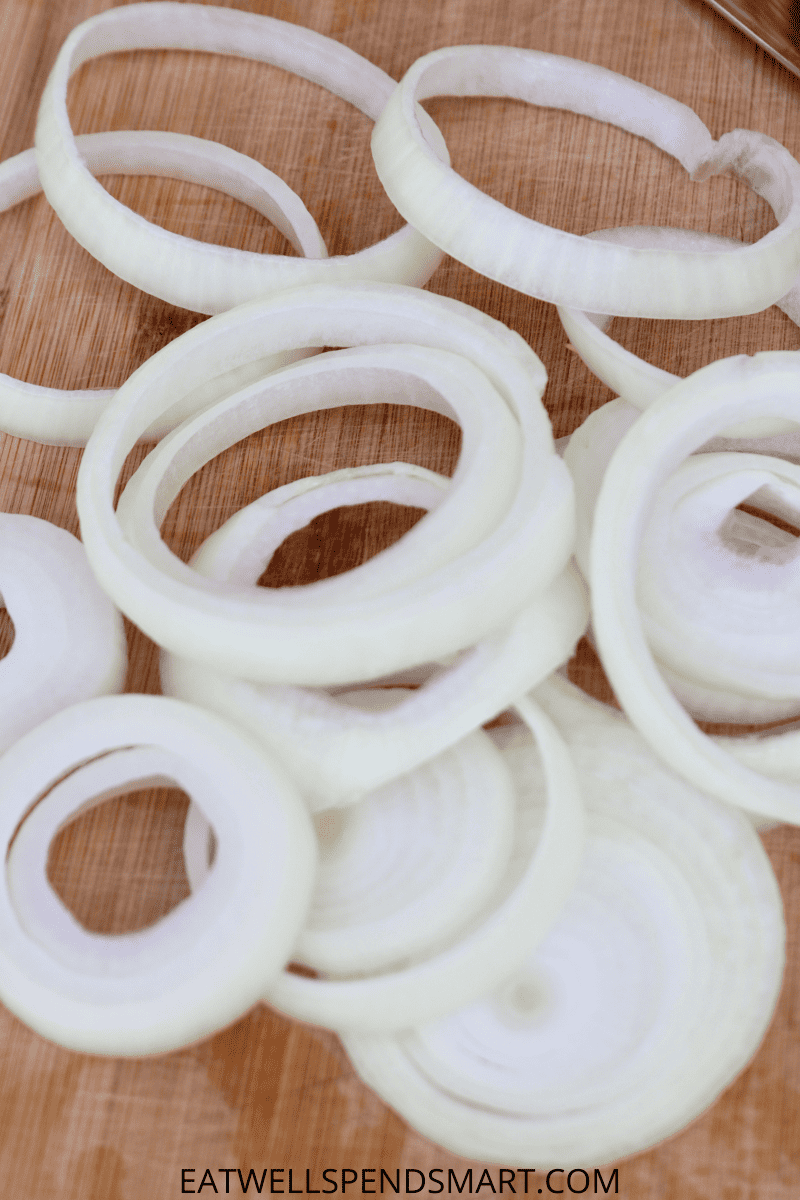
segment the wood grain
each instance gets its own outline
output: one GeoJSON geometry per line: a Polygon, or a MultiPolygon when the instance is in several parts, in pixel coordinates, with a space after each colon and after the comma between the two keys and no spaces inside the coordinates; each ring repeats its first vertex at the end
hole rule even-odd
{"type": "MultiPolygon", "coordinates": [[[[168,1200],[181,1194],[181,1168],[192,1168],[195,1190],[208,1166],[223,1194],[223,1168],[312,1170],[312,1182],[325,1169],[469,1167],[416,1134],[357,1081],[335,1036],[298,1025],[262,1006],[216,1038],[174,1054],[138,1061],[102,1059],[63,1051],[41,1039],[0,1008],[0,1180],[14,1200],[168,1200]]],[[[240,0],[230,6],[310,26],[349,45],[398,78],[415,57],[438,46],[468,42],[505,43],[567,54],[624,72],[693,106],[716,136],[736,126],[764,130],[800,156],[800,82],[697,0],[510,0],[495,6],[480,0],[403,0],[240,0]]],[[[371,167],[368,120],[315,86],[254,62],[170,51],[111,56],[83,67],[70,87],[70,109],[75,130],[158,127],[214,138],[262,160],[301,194],[334,253],[352,253],[400,224],[371,167]]],[[[770,211],[744,187],[725,177],[694,186],[676,163],[637,138],[573,115],[535,110],[513,101],[440,99],[429,104],[460,171],[506,204],[577,233],[620,223],[672,223],[752,239],[772,227],[770,211]]],[[[0,371],[60,387],[115,386],[152,353],[203,318],[154,300],[112,277],[70,239],[41,197],[0,215],[0,371]]],[[[703,1117],[664,1145],[619,1164],[619,1194],[630,1200],[789,1200],[800,1194],[800,833],[781,828],[764,837],[783,890],[790,934],[785,987],[771,1030],[752,1065],[703,1117]]],[[[286,480],[344,465],[403,457],[439,470],[451,471],[458,451],[457,431],[447,420],[392,406],[337,410],[282,423],[228,451],[185,486],[168,515],[165,537],[183,557],[240,505],[286,480]]],[[[187,891],[179,848],[185,796],[129,796],[91,812],[59,837],[51,855],[52,880],[83,920],[105,930],[135,927],[165,911],[187,891]]],[[[0,0],[0,126],[3,157],[31,146],[37,103],[59,45],[74,24],[113,5],[102,0],[0,0]]],[[[548,367],[547,401],[557,436],[568,432],[611,395],[568,349],[554,310],[446,260],[429,286],[502,319],[530,342],[548,367]]],[[[145,216],[195,238],[286,253],[284,241],[260,216],[207,188],[161,180],[107,178],[108,189],[145,216]]],[[[684,373],[727,353],[798,347],[798,330],[774,308],[758,317],[716,322],[618,322],[619,337],[633,350],[684,373]]],[[[77,533],[74,490],[79,451],[41,447],[5,435],[0,443],[0,503],[5,510],[36,514],[77,533]]],[[[358,512],[356,530],[335,513],[286,547],[268,582],[292,582],[342,569],[345,554],[366,556],[403,532],[393,508],[382,504],[358,512]]],[[[130,691],[158,691],[155,646],[130,627],[130,691]]],[[[599,684],[586,656],[575,667],[585,686],[599,684]]],[[[241,1194],[234,1172],[229,1194],[241,1194]]]]}

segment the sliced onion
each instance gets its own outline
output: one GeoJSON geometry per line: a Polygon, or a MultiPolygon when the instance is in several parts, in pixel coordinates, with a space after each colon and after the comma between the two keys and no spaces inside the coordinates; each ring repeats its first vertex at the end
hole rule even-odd
{"type": "MultiPolygon", "coordinates": [[[[345,812],[320,816],[316,822],[320,846],[320,865],[308,919],[295,949],[294,959],[315,969],[341,974],[379,971],[406,957],[424,955],[430,947],[449,940],[490,901],[501,880],[511,854],[515,801],[510,778],[486,733],[476,730],[430,763],[373,792],[345,812]]],[[[184,844],[188,875],[193,888],[199,885],[211,862],[207,834],[210,827],[194,805],[187,814],[184,844]]],[[[351,702],[382,705],[393,694],[374,690],[346,694],[351,702]]]]}
{"type": "Polygon", "coordinates": [[[737,129],[716,142],[693,111],[667,96],[599,66],[538,51],[496,46],[459,46],[437,50],[418,59],[406,73],[373,131],[372,148],[379,177],[396,208],[435,244],[476,271],[525,293],[559,305],[621,316],[707,318],[758,312],[779,300],[793,285],[800,263],[800,166],[783,146],[763,134],[737,129]],[[542,106],[560,108],[606,121],[649,140],[679,160],[695,179],[732,170],[769,202],[780,225],[757,242],[738,251],[672,251],[621,246],[555,230],[511,210],[460,178],[433,148],[420,120],[420,102],[437,95],[508,96],[542,106]]]}
{"type": "Polygon", "coordinates": [[[18,741],[0,760],[0,844],[7,849],[22,817],[17,839],[23,840],[0,878],[0,991],[3,1003],[40,1034],[71,1048],[92,1053],[123,1055],[158,1053],[201,1039],[244,1014],[286,961],[309,906],[315,863],[314,837],[307,812],[292,786],[251,741],[213,715],[164,697],[129,695],[85,702],[57,714],[18,741]],[[189,793],[211,822],[218,843],[214,865],[202,887],[154,925],[134,933],[106,936],[88,932],[70,915],[43,879],[49,841],[99,787],[117,792],[126,780],[132,785],[152,780],[153,756],[159,759],[158,773],[189,793]],[[57,937],[36,906],[43,895],[50,910],[61,908],[57,937]],[[31,887],[25,867],[37,863],[39,882],[31,887]],[[77,768],[77,777],[53,788],[64,773],[77,768]],[[111,751],[121,751],[105,761],[85,763],[111,751]],[[127,749],[146,746],[144,757],[127,749]]]}
{"type": "Polygon", "coordinates": [[[800,822],[800,794],[797,789],[753,772],[703,735],[670,692],[662,679],[645,640],[636,599],[637,560],[642,536],[659,487],[682,460],[722,429],[747,416],[777,416],[800,422],[797,400],[800,366],[794,353],[770,352],[751,357],[741,356],[714,362],[675,386],[642,414],[621,442],[607,470],[595,513],[590,569],[594,631],[607,674],[624,709],[660,757],[697,787],[753,812],[795,823],[800,822]]]}
{"type": "MultiPolygon", "coordinates": [[[[676,1131],[700,1113],[751,1059],[769,1022],[782,980],[784,931],[780,895],[769,861],[752,827],[740,814],[694,791],[659,764],[628,724],[550,683],[535,693],[564,730],[589,807],[589,839],[576,887],[551,932],[515,975],[483,998],[442,1019],[390,1037],[373,1033],[345,1033],[344,1044],[361,1078],[422,1133],[453,1152],[488,1161],[562,1168],[603,1164],[640,1151],[676,1131]]],[[[519,786],[536,794],[542,788],[541,769],[531,746],[517,730],[495,731],[519,786]]]]}
{"type": "MultiPolygon", "coordinates": [[[[417,692],[394,692],[395,702],[384,709],[353,707],[350,698],[298,687],[255,685],[164,652],[160,660],[163,692],[208,707],[249,730],[282,761],[315,811],[347,803],[423,763],[496,715],[569,658],[589,619],[585,591],[574,572],[563,574],[502,629],[491,633],[447,668],[432,673],[417,692]]],[[[281,540],[320,512],[345,504],[380,499],[430,508],[440,502],[449,480],[403,462],[343,470],[302,480],[272,491],[235,515],[202,545],[190,564],[209,578],[249,584],[256,583],[281,540]]]]}
{"type": "Polygon", "coordinates": [[[522,699],[518,709],[535,734],[543,757],[547,782],[547,809],[539,829],[524,808],[520,809],[515,835],[516,851],[514,864],[490,907],[436,953],[401,965],[388,973],[353,979],[310,979],[286,972],[266,993],[268,1003],[291,1016],[335,1029],[389,1030],[403,1028],[436,1017],[481,994],[512,972],[550,928],[571,890],[581,858],[583,843],[583,812],[572,766],[563,742],[548,719],[529,699],[522,699]]]}
{"type": "MultiPolygon", "coordinates": [[[[252,159],[218,143],[175,133],[143,131],[113,131],[77,137],[76,146],[88,171],[95,173],[152,174],[204,184],[225,192],[264,214],[287,238],[299,253],[316,259],[328,254],[318,228],[299,197],[277,176],[252,159]]],[[[6,432],[46,444],[84,446],[101,412],[114,394],[116,389],[86,389],[64,390],[31,384],[0,374],[0,427],[6,432]]],[[[34,150],[28,150],[0,163],[0,211],[4,211],[42,191],[34,150]]]]}
{"type": "MultiPolygon", "coordinates": [[[[677,381],[682,377],[656,367],[619,345],[606,332],[614,316],[559,307],[558,314],[574,348],[591,371],[622,399],[642,410],[677,381]]],[[[630,247],[686,251],[742,250],[742,241],[716,235],[668,227],[631,226],[597,231],[587,237],[630,247]]],[[[779,433],[796,432],[796,427],[787,421],[763,420],[741,422],[737,429],[727,431],[728,438],[769,436],[779,433]]],[[[795,283],[791,291],[777,304],[797,325],[800,321],[800,289],[795,283]]]]}
{"type": "MultiPolygon", "coordinates": [[[[345,46],[302,26],[230,8],[180,3],[147,3],[120,7],[96,15],[75,28],[63,44],[42,96],[36,133],[36,151],[44,192],[68,230],[91,254],[122,279],[171,303],[205,313],[218,313],[249,300],[302,283],[359,279],[425,284],[442,256],[422,235],[407,226],[378,244],[352,255],[310,262],[194,242],[155,226],[117,201],[91,176],[77,147],[67,112],[67,82],[75,70],[94,57],[119,51],[172,48],[236,55],[271,64],[318,83],[376,120],[396,84],[383,71],[345,46]]],[[[439,153],[447,152],[431,121],[425,126],[439,153]]]]}
{"type": "Polygon", "coordinates": [[[123,690],[128,655],[121,615],[96,582],[80,541],[67,531],[39,518],[20,514],[0,513],[0,602],[7,610],[14,627],[14,640],[8,653],[0,662],[0,752],[47,717],[76,702],[123,690]]]}
{"type": "MultiPolygon", "coordinates": [[[[97,577],[125,612],[165,649],[227,673],[259,681],[321,685],[369,679],[461,650],[508,620],[562,571],[571,551],[573,528],[572,492],[568,471],[553,452],[552,431],[540,398],[545,379],[542,364],[518,336],[494,320],[445,297],[394,286],[353,284],[299,289],[237,309],[194,328],[154,355],[123,385],[89,441],[78,478],[78,505],[84,542],[97,577]],[[518,424],[522,446],[520,476],[505,515],[482,542],[420,578],[374,598],[355,596],[325,607],[304,598],[340,590],[336,578],[289,591],[212,584],[164,549],[153,563],[125,536],[112,504],[119,469],[139,436],[166,410],[180,404],[208,371],[231,359],[241,365],[272,352],[301,350],[314,345],[378,344],[397,339],[458,354],[479,370],[505,401],[518,424]]],[[[228,400],[228,412],[244,399],[228,400]]]]}

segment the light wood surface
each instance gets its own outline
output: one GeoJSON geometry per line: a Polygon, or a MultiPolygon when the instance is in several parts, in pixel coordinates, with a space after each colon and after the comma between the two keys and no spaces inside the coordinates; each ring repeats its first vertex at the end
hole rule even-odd
{"type": "MultiPolygon", "coordinates": [[[[335,1036],[302,1026],[261,1007],[215,1038],[177,1053],[135,1062],[70,1053],[45,1042],[0,1008],[0,1192],[19,1200],[169,1200],[181,1194],[181,1168],[196,1190],[207,1166],[224,1195],[224,1168],[311,1170],[313,1187],[324,1168],[429,1168],[471,1165],[419,1137],[357,1081],[335,1036]]],[[[231,6],[304,24],[347,44],[398,78],[417,56],[439,46],[469,42],[513,44],[565,54],[619,70],[694,107],[715,136],[735,127],[762,129],[800,156],[800,82],[697,0],[454,0],[239,0],[231,6]]],[[[400,224],[371,167],[368,120],[317,87],[256,63],[201,54],[144,52],[98,60],[82,68],[69,90],[73,125],[80,132],[111,128],[171,129],[214,138],[260,159],[301,193],[333,253],[351,253],[400,224]]],[[[577,233],[623,223],[673,223],[753,240],[773,225],[769,209],[744,186],[724,177],[694,186],[679,165],[643,141],[587,119],[509,101],[440,99],[430,103],[459,171],[506,204],[577,233]]],[[[73,242],[40,196],[0,216],[0,370],[31,381],[65,387],[118,385],[150,354],[203,318],[144,295],[111,276],[73,242]]],[[[663,1146],[619,1164],[619,1194],[631,1200],[789,1200],[800,1195],[800,833],[782,828],[764,837],[784,894],[790,938],[786,980],[775,1020],[753,1064],[703,1117],[663,1146]]],[[[381,405],[290,420],[220,456],[185,487],[167,517],[166,540],[185,557],[237,507],[279,483],[335,467],[402,457],[451,472],[458,450],[457,430],[445,419],[381,405]]],[[[179,853],[185,797],[163,792],[107,804],[61,833],[53,852],[50,877],[81,920],[97,930],[117,931],[150,922],[188,891],[179,853]]],[[[0,153],[5,157],[31,146],[38,100],[60,44],[74,24],[112,5],[99,0],[0,0],[0,153]]],[[[446,260],[429,286],[501,318],[531,342],[550,372],[546,400],[560,437],[611,396],[569,351],[554,310],[446,260]]],[[[108,189],[147,217],[194,237],[257,250],[287,250],[279,234],[245,207],[202,187],[162,180],[107,178],[108,189]]],[[[626,346],[684,373],[724,354],[799,346],[799,331],[774,308],[755,318],[701,323],[619,321],[615,327],[626,346]]],[[[403,532],[395,508],[382,504],[321,519],[286,545],[265,582],[297,583],[352,564],[403,532]]],[[[80,453],[1,437],[0,506],[36,515],[77,532],[74,489],[80,453]]],[[[129,691],[158,691],[155,646],[131,628],[129,691]]],[[[587,686],[598,683],[585,657],[576,674],[587,686]]],[[[241,1194],[234,1171],[229,1194],[241,1194]]]]}

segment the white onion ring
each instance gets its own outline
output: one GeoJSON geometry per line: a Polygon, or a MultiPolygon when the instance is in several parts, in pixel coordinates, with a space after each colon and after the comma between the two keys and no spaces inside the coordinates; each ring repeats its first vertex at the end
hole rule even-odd
{"type": "MultiPolygon", "coordinates": [[[[621,346],[606,332],[614,316],[558,307],[558,315],[572,345],[588,368],[619,397],[642,410],[679,381],[681,377],[651,364],[621,346]]],[[[596,231],[585,236],[630,247],[687,251],[741,250],[744,243],[737,239],[690,230],[667,227],[630,226],[596,231]]],[[[734,430],[727,431],[727,437],[757,437],[797,431],[790,422],[744,421],[734,430]]],[[[796,324],[800,324],[800,287],[795,283],[791,290],[776,304],[796,324]]]]}
{"type": "Polygon", "coordinates": [[[792,286],[800,264],[800,166],[783,146],[762,134],[736,129],[716,142],[693,111],[671,98],[602,67],[539,51],[497,46],[459,46],[437,50],[418,59],[405,74],[373,131],[372,148],[379,177],[398,210],[440,248],[480,273],[525,293],[559,305],[621,316],[707,318],[758,312],[779,300],[792,286]],[[421,101],[441,94],[461,96],[509,96],[542,106],[561,108],[610,122],[649,140],[678,159],[696,180],[732,169],[770,203],[779,227],[738,252],[668,252],[615,245],[556,230],[512,211],[464,180],[434,151],[420,123],[421,101]]]}
{"type": "MultiPolygon", "coordinates": [[[[171,303],[205,313],[220,313],[246,301],[299,284],[357,279],[425,284],[441,260],[441,253],[409,226],[357,254],[312,262],[221,247],[186,239],[155,226],[114,199],[92,176],[81,159],[67,114],[67,84],[71,74],[92,57],[120,51],[173,48],[232,54],[271,64],[318,83],[376,120],[396,84],[382,70],[347,47],[302,26],[238,10],[196,4],[151,2],[120,7],[95,15],[74,29],[63,44],[42,95],[36,133],[36,149],[43,191],[68,230],[85,249],[117,275],[145,291],[171,303]]],[[[440,153],[447,153],[432,121],[425,127],[440,153]]]]}
{"type": "Polygon", "coordinates": [[[3,512],[0,517],[0,602],[7,610],[14,626],[14,640],[8,653],[0,662],[0,752],[5,751],[13,742],[49,716],[77,702],[123,690],[127,664],[127,648],[121,615],[97,584],[80,541],[67,531],[37,517],[3,512]]]}
{"type": "MultiPolygon", "coordinates": [[[[769,1022],[782,979],[784,931],[780,896],[772,869],[757,836],[740,814],[694,791],[657,763],[628,724],[550,684],[535,693],[561,727],[574,756],[589,807],[589,843],[578,883],[558,922],[523,968],[495,993],[441,1020],[392,1036],[347,1032],[343,1042],[361,1078],[423,1134],[455,1153],[516,1166],[536,1162],[537,1168],[603,1164],[637,1152],[668,1136],[699,1114],[750,1060],[769,1022]]],[[[536,757],[516,730],[495,730],[519,786],[536,787],[536,757]]]]}
{"type": "Polygon", "coordinates": [[[59,713],[18,741],[0,760],[0,845],[7,849],[20,820],[37,800],[16,835],[23,841],[0,878],[0,995],[4,1004],[39,1033],[70,1048],[92,1053],[134,1055],[164,1052],[203,1038],[244,1014],[287,960],[309,904],[315,864],[314,837],[306,809],[285,776],[246,738],[217,717],[164,697],[127,695],[86,702],[59,713]],[[108,937],[87,932],[63,907],[47,883],[30,888],[25,865],[34,860],[43,874],[50,839],[87,797],[80,778],[86,761],[113,750],[122,752],[85,767],[87,784],[119,791],[130,765],[134,786],[142,769],[151,777],[152,754],[127,756],[130,746],[145,746],[162,760],[166,777],[185,789],[208,815],[218,840],[215,864],[202,888],[151,927],[139,932],[108,937]],[[57,937],[48,932],[49,920],[36,914],[37,893],[63,909],[57,937]],[[78,767],[77,775],[45,794],[67,770],[78,767]],[[28,906],[32,906],[30,929],[25,921],[28,906]]]}
{"type": "MultiPolygon", "coordinates": [[[[163,652],[161,658],[162,691],[208,708],[249,729],[286,766],[314,811],[349,803],[431,758],[504,709],[570,657],[589,617],[584,589],[573,571],[563,574],[502,629],[492,633],[452,665],[432,675],[418,691],[395,693],[397,702],[379,710],[354,708],[348,698],[290,686],[252,684],[163,652]]],[[[205,541],[190,564],[209,578],[255,584],[281,541],[313,516],[342,504],[381,499],[428,508],[439,502],[450,480],[409,464],[397,463],[341,470],[278,488],[241,510],[205,541]]]]}
{"type": "MultiPolygon", "coordinates": [[[[224,672],[259,681],[322,685],[374,678],[410,665],[443,657],[479,640],[489,629],[501,626],[561,572],[571,551],[574,517],[570,475],[553,451],[552,430],[540,398],[546,376],[540,361],[517,335],[485,315],[447,298],[397,286],[355,284],[297,289],[214,318],[184,334],[153,356],[124,384],[90,438],[79,472],[77,500],[84,542],[97,577],[125,611],[151,637],[170,652],[195,659],[224,672]],[[479,368],[505,401],[519,425],[522,441],[522,469],[517,489],[505,515],[484,541],[429,575],[379,597],[342,601],[338,618],[334,605],[306,607],[297,588],[286,598],[258,588],[237,591],[210,583],[165,550],[155,565],[125,537],[112,503],[116,480],[125,457],[143,431],[166,410],[182,403],[211,367],[231,358],[241,364],[279,350],[301,350],[314,345],[380,344],[395,339],[451,351],[479,368]]],[[[334,578],[302,588],[302,596],[331,593],[342,586],[334,578]]]]}
{"type": "MultiPolygon", "coordinates": [[[[477,729],[433,761],[371,793],[345,812],[319,818],[320,862],[310,910],[293,955],[295,960],[318,970],[337,974],[368,973],[387,969],[408,956],[419,957],[438,944],[449,942],[492,898],[510,861],[516,799],[510,778],[486,733],[477,729]]],[[[208,824],[195,806],[189,806],[184,839],[186,870],[192,887],[197,887],[209,868],[208,824]]],[[[383,703],[386,691],[347,693],[353,702],[383,703]]]]}
{"type": "MultiPolygon", "coordinates": [[[[318,258],[328,254],[318,228],[299,197],[277,176],[252,159],[218,143],[175,133],[144,131],[116,131],[79,136],[75,144],[88,170],[94,173],[151,174],[206,184],[246,203],[267,217],[303,256],[318,258]]],[[[45,444],[84,446],[98,418],[117,389],[83,389],[65,390],[31,384],[0,373],[0,427],[8,433],[45,444]]],[[[35,156],[32,148],[0,163],[0,211],[4,211],[42,191],[35,156]]]]}
{"type": "Polygon", "coordinates": [[[800,422],[796,391],[800,382],[800,362],[793,352],[766,352],[751,358],[741,356],[712,363],[678,384],[642,414],[620,444],[608,468],[596,508],[590,562],[593,627],[606,672],[622,706],[657,754],[695,786],[755,813],[800,824],[800,795],[796,788],[751,771],[702,734],[669,691],[658,671],[644,637],[634,591],[638,552],[648,513],[659,487],[681,461],[720,430],[747,416],[775,415],[800,422]]]}
{"type": "Polygon", "coordinates": [[[572,765],[561,737],[547,717],[526,697],[519,702],[519,711],[535,735],[543,757],[547,782],[547,810],[538,840],[525,827],[524,813],[517,829],[517,868],[509,872],[491,907],[438,952],[422,960],[415,959],[385,974],[355,979],[311,979],[285,972],[266,994],[266,1002],[291,1016],[335,1029],[386,1030],[404,1028],[441,1015],[482,994],[514,970],[551,927],[571,891],[583,851],[583,811],[572,765]]]}

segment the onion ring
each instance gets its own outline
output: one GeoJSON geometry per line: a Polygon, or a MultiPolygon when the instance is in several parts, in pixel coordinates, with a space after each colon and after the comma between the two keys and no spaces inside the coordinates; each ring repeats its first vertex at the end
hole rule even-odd
{"type": "MultiPolygon", "coordinates": [[[[112,197],[89,173],[77,148],[67,112],[67,84],[71,74],[92,57],[119,51],[171,48],[233,54],[271,64],[316,82],[376,120],[396,83],[380,69],[344,45],[298,25],[234,9],[183,3],[151,2],[120,7],[95,15],[75,28],[62,45],[41,99],[36,134],[36,150],[43,191],[68,230],[85,249],[121,278],[147,292],[179,306],[210,314],[222,312],[242,303],[299,284],[356,279],[425,284],[443,255],[409,225],[372,247],[355,254],[311,262],[220,247],[180,237],[150,223],[112,197]]],[[[425,127],[440,153],[447,153],[432,121],[425,127]]]]}
{"type": "MultiPolygon", "coordinates": [[[[22,817],[16,840],[23,840],[0,878],[0,993],[3,1003],[40,1034],[71,1048],[91,1053],[130,1055],[160,1053],[203,1038],[244,1014],[287,961],[308,908],[315,864],[314,836],[305,806],[286,778],[251,741],[218,718],[169,698],[129,695],[85,702],[57,714],[18,741],[0,760],[0,844],[7,849],[22,817]],[[88,933],[64,908],[56,940],[36,914],[36,888],[30,889],[26,865],[35,860],[43,876],[48,843],[58,828],[76,812],[87,795],[80,778],[84,764],[110,751],[120,752],[85,767],[87,786],[120,788],[129,764],[134,785],[142,769],[151,777],[152,756],[159,753],[165,775],[187,791],[211,820],[217,839],[216,863],[202,887],[149,929],[111,937],[88,933]],[[145,760],[126,749],[137,744],[151,749],[145,760]],[[77,767],[77,776],[53,787],[66,770],[77,767]],[[30,929],[25,920],[29,905],[33,909],[30,929]]],[[[40,877],[37,887],[57,905],[61,904],[40,877]]]]}
{"type": "MultiPolygon", "coordinates": [[[[522,340],[503,325],[453,300],[400,286],[355,284],[297,289],[223,314],[189,331],[154,355],[123,385],[87,444],[78,478],[78,506],[84,543],[97,577],[123,610],[165,649],[230,674],[263,682],[323,685],[371,679],[416,663],[439,659],[479,640],[489,629],[501,626],[563,571],[572,548],[574,514],[570,475],[554,451],[550,422],[539,398],[546,376],[540,362],[522,340]],[[342,588],[336,578],[291,591],[291,596],[269,595],[266,589],[213,585],[163,548],[154,564],[126,537],[112,504],[120,466],[138,438],[164,411],[182,401],[222,357],[244,364],[257,355],[324,344],[369,346],[389,337],[462,355],[504,399],[520,428],[522,472],[507,512],[483,541],[428,575],[375,597],[342,599],[340,606],[302,603],[305,595],[327,595],[342,588]]],[[[227,401],[228,411],[246,399],[241,395],[227,401]]]]}
{"type": "Polygon", "coordinates": [[[758,312],[779,300],[792,286],[800,266],[800,165],[782,145],[765,135],[737,129],[716,141],[690,108],[639,83],[595,65],[539,51],[497,46],[460,46],[440,49],[421,57],[407,71],[373,131],[372,150],[379,177],[397,209],[439,247],[480,273],[526,294],[559,305],[621,316],[707,318],[758,312]],[[512,211],[461,178],[433,149],[420,123],[421,101],[442,94],[464,96],[509,96],[542,106],[560,108],[607,121],[647,139],[676,158],[696,180],[731,169],[769,202],[780,225],[758,241],[735,252],[668,252],[615,245],[556,230],[512,211]]]}

